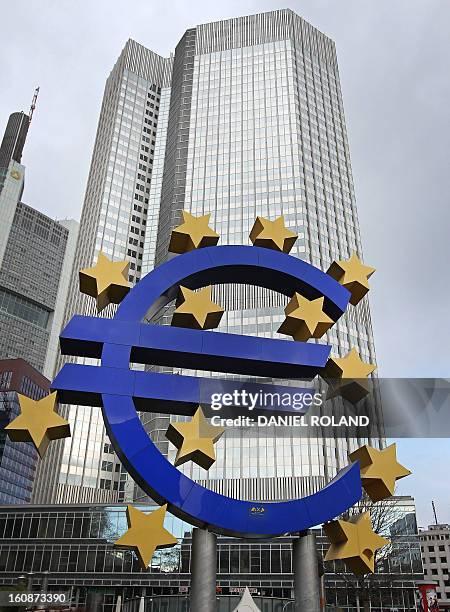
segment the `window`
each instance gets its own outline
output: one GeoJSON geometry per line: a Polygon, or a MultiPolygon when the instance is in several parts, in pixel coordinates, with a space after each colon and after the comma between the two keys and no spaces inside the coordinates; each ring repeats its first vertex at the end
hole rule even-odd
{"type": "Polygon", "coordinates": [[[0,289],[0,310],[34,324],[42,328],[47,328],[50,312],[44,308],[20,296],[3,289],[0,289]]]}

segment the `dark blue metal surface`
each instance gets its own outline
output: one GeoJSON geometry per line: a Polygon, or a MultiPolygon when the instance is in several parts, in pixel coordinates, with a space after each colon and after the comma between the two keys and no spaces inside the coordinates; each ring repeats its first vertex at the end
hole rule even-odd
{"type": "MultiPolygon", "coordinates": [[[[301,343],[140,324],[145,317],[149,319],[176,297],[180,285],[193,289],[220,283],[242,283],[260,286],[291,296],[297,291],[310,299],[324,296],[324,310],[336,321],[348,306],[350,293],[332,278],[306,262],[282,253],[257,247],[227,246],[200,249],[172,259],[146,276],[129,293],[120,305],[113,320],[74,317],[61,335],[61,348],[66,354],[101,358],[102,367],[66,364],[52,384],[62,401],[102,406],[106,429],[117,453],[125,467],[143,490],[159,503],[168,503],[171,512],[193,524],[227,535],[261,537],[301,531],[334,518],[356,503],[362,495],[359,467],[357,463],[344,470],[324,489],[306,498],[276,503],[245,502],[220,495],[202,487],[185,476],[167,461],[150,439],[139,420],[136,409],[190,415],[202,398],[202,385],[207,385],[206,379],[130,370],[130,362],[135,362],[285,378],[315,376],[325,364],[331,348],[325,345],[301,343]]],[[[237,382],[209,380],[216,391],[230,383],[235,390],[237,382]]]]}
{"type": "Polygon", "coordinates": [[[149,438],[138,417],[132,400],[122,395],[105,395],[103,397],[103,413],[107,431],[119,457],[137,484],[156,501],[161,504],[168,503],[170,512],[194,525],[226,535],[244,537],[266,537],[301,531],[335,518],[357,502],[362,496],[359,462],[354,463],[340,472],[337,477],[318,493],[304,498],[285,502],[265,503],[237,500],[218,494],[199,485],[185,476],[167,461],[149,438]],[[251,508],[259,508],[254,513],[251,508]]]}
{"type": "Polygon", "coordinates": [[[57,390],[59,401],[63,403],[103,407],[103,394],[111,394],[132,397],[137,410],[144,412],[153,412],[192,416],[200,404],[208,417],[214,414],[225,417],[235,417],[240,415],[253,416],[260,414],[306,414],[308,407],[294,409],[294,396],[300,394],[311,394],[311,389],[263,383],[254,383],[178,375],[147,371],[133,371],[126,369],[77,364],[66,364],[53,381],[51,390],[57,390]],[[257,404],[250,413],[247,408],[238,410],[233,406],[223,406],[218,414],[211,407],[212,394],[231,394],[242,389],[249,393],[255,394],[259,392],[292,396],[288,406],[273,407],[257,404]]]}
{"type": "Polygon", "coordinates": [[[194,289],[213,284],[230,283],[248,284],[267,288],[291,297],[295,291],[311,299],[324,296],[324,311],[335,320],[341,316],[349,303],[350,295],[349,291],[324,272],[304,261],[284,253],[259,247],[241,246],[217,246],[195,250],[167,261],[142,279],[125,298],[119,306],[114,320],[142,321],[147,314],[150,318],[161,307],[176,297],[179,285],[194,289]]]}
{"type": "Polygon", "coordinates": [[[315,376],[326,364],[331,348],[326,345],[240,335],[120,321],[90,317],[74,316],[60,335],[61,353],[76,356],[101,358],[104,343],[131,347],[130,362],[173,367],[183,367],[191,369],[262,376],[303,379],[315,376]]]}

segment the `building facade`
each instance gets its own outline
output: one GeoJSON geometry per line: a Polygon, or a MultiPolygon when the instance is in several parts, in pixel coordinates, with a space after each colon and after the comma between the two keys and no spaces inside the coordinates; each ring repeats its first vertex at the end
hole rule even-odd
{"type": "Polygon", "coordinates": [[[60,277],[64,262],[69,232],[64,226],[22,202],[17,202],[0,271],[0,327],[2,331],[0,338],[0,358],[20,357],[28,360],[35,367],[43,373],[57,300],[60,277]]]}
{"type": "Polygon", "coordinates": [[[30,502],[38,458],[38,454],[31,443],[12,443],[3,428],[21,412],[17,393],[19,393],[37,401],[49,393],[50,382],[28,363],[22,359],[0,360],[0,504],[24,504],[30,502]]]}
{"type": "Polygon", "coordinates": [[[11,161],[14,161],[20,164],[27,135],[30,123],[30,116],[22,112],[17,112],[10,115],[0,148],[0,191],[4,177],[11,161]]]}
{"type": "Polygon", "coordinates": [[[427,530],[421,530],[419,535],[425,579],[431,582],[437,582],[436,590],[438,595],[440,606],[444,609],[450,609],[450,525],[446,524],[438,524],[434,525],[430,525],[427,530]]]}
{"type": "MultiPolygon", "coordinates": [[[[288,227],[300,236],[291,253],[325,270],[333,260],[347,258],[354,250],[362,257],[360,237],[336,52],[334,42],[288,9],[198,26],[185,32],[170,59],[162,58],[130,40],[107,81],[88,181],[66,320],[74,313],[94,314],[94,302],[79,293],[77,271],[94,263],[100,249],[113,258],[130,260],[130,282],[137,282],[142,275],[166,259],[170,233],[179,222],[183,208],[195,214],[211,213],[211,225],[219,232],[222,244],[246,244],[256,215],[274,218],[283,214],[288,227]]],[[[208,487],[233,496],[272,500],[305,495],[323,486],[348,462],[347,456],[357,443],[353,440],[317,436],[307,439],[292,431],[278,440],[274,429],[260,433],[228,430],[217,445],[217,461],[208,473],[195,465],[182,467],[185,472],[208,487]]],[[[45,461],[36,501],[80,502],[124,499],[127,482],[107,440],[98,408],[67,407],[67,414],[73,426],[73,439],[54,445],[45,461]]],[[[215,299],[226,309],[219,331],[276,337],[286,300],[273,292],[243,286],[221,287],[215,287],[215,299]]],[[[365,361],[376,361],[368,303],[366,297],[328,332],[326,340],[333,345],[333,354],[342,356],[354,345],[365,361]]],[[[164,437],[170,417],[148,414],[143,417],[145,427],[171,461],[176,453],[164,437]]],[[[382,419],[370,442],[377,447],[382,443],[382,419]]],[[[169,323],[170,309],[159,321],[169,323]]],[[[137,500],[146,498],[136,490],[137,500]]]]}
{"type": "MultiPolygon", "coordinates": [[[[163,58],[133,41],[128,41],[106,83],[68,291],[63,323],[74,314],[97,315],[93,300],[79,293],[78,270],[94,265],[101,250],[110,258],[130,260],[129,280],[132,284],[169,257],[167,251],[171,230],[180,223],[182,209],[197,215],[211,213],[211,224],[221,236],[221,244],[249,244],[249,234],[255,218],[284,216],[286,225],[300,236],[291,253],[326,271],[332,261],[362,253],[335,43],[288,9],[198,26],[186,31],[171,58],[163,58]]],[[[7,586],[23,572],[33,572],[38,586],[43,572],[50,570],[49,583],[53,589],[70,588],[76,605],[85,605],[90,590],[100,591],[105,610],[113,610],[118,597],[146,597],[145,608],[152,611],[157,598],[171,598],[162,609],[181,610],[189,591],[191,527],[168,515],[168,528],[180,538],[178,548],[157,553],[148,572],[139,571],[133,553],[115,550],[111,543],[125,531],[125,498],[147,503],[146,496],[129,481],[106,435],[100,409],[70,405],[61,409],[71,423],[72,437],[51,444],[40,466],[30,507],[0,509],[0,581],[7,586]]],[[[206,486],[226,495],[269,502],[307,495],[324,486],[348,461],[348,453],[362,441],[325,436],[301,437],[293,430],[241,430],[228,430],[216,446],[218,459],[208,472],[190,463],[182,471],[206,486]]],[[[218,559],[218,594],[221,610],[231,609],[236,590],[248,586],[272,603],[264,609],[281,611],[293,596],[291,538],[279,538],[265,542],[220,537],[218,559]]],[[[414,610],[414,583],[423,576],[412,501],[403,499],[390,533],[395,543],[382,559],[371,589],[372,610],[414,610]]],[[[273,337],[284,317],[285,298],[270,291],[236,285],[215,287],[214,299],[226,310],[218,331],[273,337]]],[[[364,361],[376,362],[368,302],[366,298],[328,332],[325,340],[333,346],[333,355],[343,356],[355,345],[364,361]]],[[[359,585],[349,586],[350,577],[341,566],[325,567],[325,592],[330,607],[356,611],[359,585]]],[[[148,413],[142,417],[147,430],[170,462],[176,454],[164,436],[171,417],[148,413]]],[[[381,417],[370,443],[376,447],[384,444],[381,417]]],[[[170,323],[171,306],[158,320],[163,324],[170,323]]],[[[108,307],[102,315],[111,317],[115,307],[108,307]]],[[[320,535],[320,551],[325,551],[325,539],[320,535]]]]}
{"type": "Polygon", "coordinates": [[[74,221],[56,221],[22,202],[24,187],[25,167],[20,163],[29,125],[29,117],[23,113],[14,113],[9,120],[0,149],[0,171],[2,178],[0,196],[0,359],[25,358],[31,365],[50,378],[54,372],[56,354],[55,347],[61,326],[61,305],[66,301],[67,283],[62,280],[72,266],[74,250],[73,240],[76,235],[78,224],[74,221]]]}
{"type": "MultiPolygon", "coordinates": [[[[99,594],[99,612],[114,612],[119,595],[126,610],[140,610],[140,597],[145,596],[145,610],[149,612],[187,612],[189,608],[190,576],[191,526],[168,514],[164,526],[179,539],[174,548],[157,551],[148,570],[142,571],[133,552],[114,549],[113,543],[127,529],[125,504],[72,505],[58,506],[0,507],[0,586],[14,586],[19,575],[31,573],[33,591],[39,590],[45,577],[49,590],[71,592],[73,605],[82,608],[93,591],[99,594]],[[134,600],[126,605],[127,598],[134,600]]],[[[218,612],[231,612],[239,602],[243,589],[248,586],[261,609],[267,612],[280,612],[293,599],[292,538],[279,538],[266,542],[219,537],[217,558],[218,576],[217,586],[218,612]]],[[[399,612],[415,612],[414,593],[415,581],[423,578],[417,530],[391,535],[393,544],[378,566],[380,570],[371,586],[371,611],[378,612],[395,609],[399,612]]],[[[325,566],[324,581],[325,598],[330,610],[356,611],[357,589],[353,587],[352,578],[333,562],[325,566]]],[[[397,498],[393,516],[397,521],[416,511],[412,498],[397,498]]],[[[326,539],[318,530],[319,553],[323,556],[328,546],[326,539]]],[[[151,511],[156,506],[142,505],[140,510],[151,511]]]]}
{"type": "MultiPolygon", "coordinates": [[[[220,235],[220,244],[249,244],[249,234],[257,215],[273,219],[283,214],[287,226],[299,236],[291,253],[326,271],[333,260],[348,258],[354,250],[362,258],[362,251],[336,52],[334,42],[288,9],[202,25],[187,31],[175,49],[155,260],[158,265],[170,257],[167,250],[172,229],[181,222],[182,209],[197,215],[211,213],[211,225],[220,235]]],[[[271,500],[302,496],[319,489],[348,463],[348,454],[358,442],[351,439],[335,439],[319,435],[308,438],[294,430],[279,435],[274,428],[256,432],[252,429],[227,430],[217,445],[217,462],[207,471],[191,463],[180,469],[209,488],[234,497],[271,500]]],[[[235,286],[215,286],[215,300],[226,310],[217,331],[282,338],[276,331],[284,318],[285,297],[262,288],[235,286]]],[[[344,356],[354,345],[366,362],[376,362],[368,302],[365,298],[356,308],[350,310],[327,334],[326,339],[333,347],[333,355],[344,356]]],[[[165,432],[172,417],[151,414],[142,416],[147,430],[172,462],[177,451],[167,443],[165,432]]],[[[374,447],[382,444],[382,418],[370,442],[374,447]]],[[[170,305],[162,322],[170,323],[170,305]]]]}
{"type": "Polygon", "coordinates": [[[25,168],[21,164],[23,150],[30,123],[30,117],[21,111],[10,115],[0,147],[0,265],[2,261],[15,211],[16,206],[22,195],[24,187],[24,176],[25,168]],[[2,195],[3,189],[6,192],[2,195]]]}
{"type": "MultiPolygon", "coordinates": [[[[160,109],[167,115],[167,89],[170,83],[171,60],[163,58],[131,40],[126,45],[111,73],[106,84],[81,218],[79,235],[64,320],[68,321],[74,313],[90,315],[97,314],[94,302],[79,293],[78,270],[95,264],[100,250],[112,259],[128,259],[130,263],[129,281],[138,282],[142,274],[146,232],[155,233],[159,202],[157,195],[151,195],[154,162],[162,156],[155,147],[159,133],[160,109]]],[[[100,411],[96,408],[72,406],[63,408],[71,424],[72,437],[64,442],[52,445],[41,465],[33,498],[40,502],[83,502],[117,500],[133,497],[133,487],[118,461],[106,436],[100,411]]],[[[110,317],[114,311],[114,307],[108,307],[103,314],[110,317]]],[[[158,170],[153,185],[162,179],[158,170]]],[[[148,251],[145,258],[152,257],[148,251]]]]}

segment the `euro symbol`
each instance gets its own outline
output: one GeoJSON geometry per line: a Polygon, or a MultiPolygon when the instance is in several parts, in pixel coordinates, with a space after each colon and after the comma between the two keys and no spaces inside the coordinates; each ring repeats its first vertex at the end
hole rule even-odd
{"type": "MultiPolygon", "coordinates": [[[[310,299],[324,297],[324,311],[335,321],[343,314],[349,302],[350,293],[330,276],[306,262],[283,253],[253,246],[214,246],[185,253],[163,264],[144,277],[128,294],[118,308],[113,319],[75,316],[61,333],[60,340],[62,354],[101,359],[101,366],[66,363],[51,385],[61,402],[101,407],[107,432],[119,458],[136,483],[159,504],[167,504],[171,513],[190,523],[218,533],[239,537],[271,536],[302,531],[335,518],[359,500],[362,494],[359,464],[355,462],[343,470],[322,490],[305,498],[266,504],[264,513],[253,522],[251,510],[256,502],[233,499],[206,489],[180,472],[159,451],[146,432],[136,411],[190,415],[204,399],[204,379],[167,373],[130,370],[130,363],[176,367],[236,374],[300,380],[316,376],[326,364],[331,347],[326,345],[161,326],[149,323],[164,307],[176,298],[180,285],[192,289],[214,284],[240,283],[264,287],[290,297],[296,292],[310,299]]],[[[214,390],[226,389],[229,382],[213,380],[214,390]]]]}

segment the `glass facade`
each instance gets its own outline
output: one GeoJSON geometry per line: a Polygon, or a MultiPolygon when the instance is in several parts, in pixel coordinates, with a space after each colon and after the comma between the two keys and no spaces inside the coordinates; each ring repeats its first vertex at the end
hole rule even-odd
{"type": "Polygon", "coordinates": [[[17,504],[30,502],[38,455],[31,443],[12,443],[2,428],[20,414],[20,408],[16,392],[0,392],[0,421],[1,425],[0,434],[0,504],[17,504]]]}
{"type": "MultiPolygon", "coordinates": [[[[49,590],[71,591],[73,603],[84,604],[89,590],[101,592],[104,612],[112,611],[119,595],[124,599],[145,596],[149,611],[152,598],[157,610],[168,612],[185,609],[189,593],[191,526],[167,514],[165,527],[179,539],[175,548],[157,551],[148,570],[141,571],[133,552],[113,549],[113,543],[127,529],[125,505],[101,505],[55,506],[0,507],[0,585],[10,585],[23,573],[33,572],[33,583],[37,590],[47,570],[49,590]]],[[[292,538],[279,538],[266,542],[219,537],[217,558],[219,610],[229,610],[228,606],[240,600],[236,593],[248,586],[262,604],[261,609],[279,612],[292,597],[293,584],[292,567],[292,538]]],[[[415,512],[413,500],[409,498],[397,498],[392,517],[393,522],[403,521],[407,528],[398,529],[389,552],[379,563],[379,572],[371,583],[371,609],[375,612],[395,608],[402,612],[414,610],[414,581],[422,578],[422,568],[415,520],[409,521],[407,517],[415,512]]],[[[327,563],[325,569],[325,588],[327,604],[333,609],[356,611],[356,593],[351,577],[337,564],[327,563]]],[[[323,555],[328,545],[322,534],[318,532],[319,553],[323,555]]],[[[151,511],[155,506],[137,506],[144,511],[151,511]]]]}
{"type": "MultiPolygon", "coordinates": [[[[257,215],[273,219],[283,214],[287,226],[299,236],[291,253],[326,271],[333,260],[348,258],[354,250],[362,258],[362,252],[336,53],[333,42],[289,10],[198,26],[186,33],[175,52],[168,132],[178,131],[178,139],[168,138],[156,251],[159,264],[166,258],[171,229],[180,222],[180,211],[184,209],[197,215],[211,213],[211,225],[220,235],[220,244],[250,244],[249,234],[257,215]]],[[[228,429],[216,446],[217,462],[207,471],[191,463],[179,469],[212,489],[235,497],[271,500],[302,496],[320,488],[348,463],[348,453],[362,441],[322,437],[320,430],[315,438],[267,427],[260,434],[253,428],[228,429]]],[[[215,287],[215,300],[226,310],[217,331],[287,339],[276,332],[283,319],[287,298],[263,289],[236,285],[215,287]]],[[[322,338],[333,346],[332,354],[343,357],[354,345],[365,361],[376,362],[367,297],[357,307],[352,309],[322,338]]],[[[164,440],[169,418],[153,415],[145,420],[146,428],[173,463],[177,451],[164,440]]],[[[369,441],[376,447],[383,443],[381,418],[378,424],[380,435],[369,441]]],[[[170,307],[162,321],[170,323],[170,307]]],[[[334,413],[341,408],[336,399],[334,413]]],[[[201,377],[212,373],[196,372],[201,377]]]]}
{"type": "MultiPolygon", "coordinates": [[[[180,211],[186,209],[195,214],[211,213],[211,223],[221,235],[221,244],[249,244],[248,235],[257,215],[273,218],[283,214],[287,225],[300,236],[292,252],[326,271],[332,260],[348,257],[354,249],[362,258],[362,253],[336,54],[334,43],[289,9],[198,26],[185,32],[171,60],[165,60],[130,40],[107,81],[82,216],[72,287],[65,319],[76,313],[95,314],[93,302],[78,293],[77,270],[93,264],[101,248],[111,257],[130,259],[130,280],[137,283],[142,274],[166,259],[171,230],[180,222],[180,211]]],[[[210,488],[235,497],[271,500],[303,496],[325,485],[348,461],[348,453],[358,443],[354,440],[299,436],[294,430],[281,433],[269,428],[262,433],[243,429],[229,430],[217,444],[217,461],[208,472],[190,463],[181,469],[210,488]]],[[[37,490],[36,501],[67,501],[123,500],[128,484],[116,457],[104,450],[110,447],[98,409],[71,406],[66,410],[74,429],[72,438],[49,449],[37,490]]],[[[270,291],[234,285],[215,287],[215,298],[226,310],[218,331],[276,337],[287,299],[270,291]]],[[[357,307],[350,310],[326,336],[335,354],[342,356],[354,345],[365,361],[376,361],[367,297],[357,307]]],[[[164,438],[170,417],[151,414],[143,416],[146,429],[171,462],[176,452],[164,438]]],[[[382,444],[381,421],[380,434],[370,441],[375,446],[382,444]]],[[[159,321],[169,323],[170,307],[159,321]]],[[[115,311],[111,306],[104,313],[108,317],[115,311]]]]}
{"type": "MultiPolygon", "coordinates": [[[[129,281],[137,283],[142,275],[145,236],[149,225],[153,226],[155,214],[154,201],[150,205],[150,188],[152,181],[162,89],[167,86],[170,62],[130,40],[126,45],[107,81],[104,96],[83,209],[73,271],[64,320],[69,320],[73,314],[97,315],[94,301],[79,293],[78,269],[95,265],[99,252],[103,251],[110,259],[129,259],[129,281]]],[[[52,445],[40,467],[34,494],[35,501],[58,502],[123,500],[127,495],[127,479],[112,449],[105,431],[100,409],[82,406],[66,406],[63,411],[71,424],[72,435],[70,439],[52,445]]],[[[101,315],[109,318],[114,313],[115,307],[109,306],[101,315]]],[[[80,362],[95,364],[94,360],[85,359],[80,362]]]]}
{"type": "Polygon", "coordinates": [[[46,330],[49,321],[50,311],[35,304],[29,300],[13,293],[0,288],[0,310],[34,324],[46,330]]]}
{"type": "Polygon", "coordinates": [[[38,458],[38,454],[31,443],[19,442],[11,442],[3,428],[21,413],[17,392],[38,401],[48,393],[48,381],[21,359],[0,361],[0,504],[23,504],[30,503],[38,458]]]}
{"type": "Polygon", "coordinates": [[[0,330],[0,359],[22,358],[50,377],[53,373],[53,363],[56,349],[55,342],[60,330],[60,311],[66,300],[64,276],[67,268],[71,268],[73,252],[70,247],[78,224],[73,220],[62,222],[50,218],[20,201],[24,190],[25,167],[20,163],[30,120],[28,116],[21,111],[10,116],[0,148],[0,330]]]}
{"type": "Polygon", "coordinates": [[[164,161],[167,138],[167,128],[169,113],[171,88],[166,87],[161,90],[159,102],[158,135],[156,141],[153,160],[151,184],[150,185],[147,219],[147,226],[144,245],[142,269],[142,274],[144,275],[151,271],[155,264],[155,255],[159,215],[161,192],[164,168],[164,161]]]}
{"type": "MultiPolygon", "coordinates": [[[[3,332],[0,336],[0,359],[24,358],[42,373],[44,367],[53,320],[61,275],[67,255],[66,248],[70,232],[58,222],[17,200],[11,207],[12,217],[10,225],[5,218],[5,226],[0,226],[0,233],[5,235],[5,250],[2,258],[0,252],[0,328],[3,332]]],[[[0,211],[5,204],[8,189],[6,185],[0,197],[0,211]]]]}

